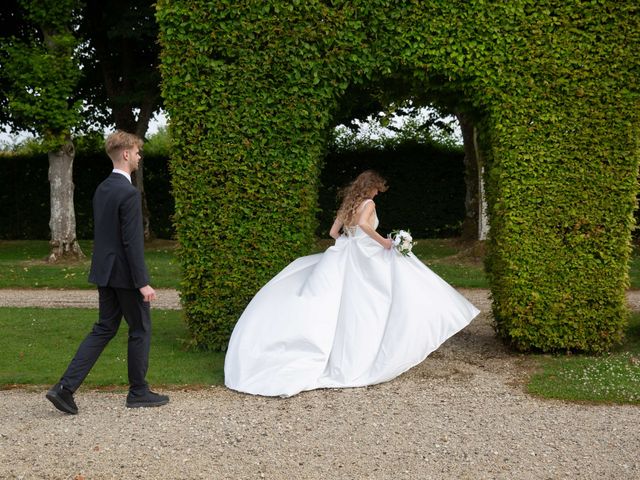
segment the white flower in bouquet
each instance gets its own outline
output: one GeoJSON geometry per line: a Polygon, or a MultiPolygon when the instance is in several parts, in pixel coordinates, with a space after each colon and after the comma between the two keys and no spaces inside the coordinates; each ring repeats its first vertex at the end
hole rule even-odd
{"type": "Polygon", "coordinates": [[[415,244],[409,231],[401,230],[395,230],[391,232],[390,236],[393,241],[393,245],[396,250],[402,255],[407,256],[411,253],[413,245],[415,244]]]}

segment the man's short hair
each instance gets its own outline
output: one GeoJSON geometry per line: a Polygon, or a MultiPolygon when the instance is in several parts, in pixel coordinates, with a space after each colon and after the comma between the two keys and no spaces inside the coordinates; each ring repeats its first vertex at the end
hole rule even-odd
{"type": "Polygon", "coordinates": [[[112,160],[116,159],[119,152],[130,149],[135,147],[142,148],[144,141],[136,135],[120,130],[116,130],[107,137],[105,141],[105,149],[107,154],[112,160]]]}

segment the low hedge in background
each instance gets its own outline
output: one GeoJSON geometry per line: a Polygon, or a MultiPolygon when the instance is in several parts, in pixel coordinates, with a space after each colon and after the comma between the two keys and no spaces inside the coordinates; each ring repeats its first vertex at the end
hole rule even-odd
{"type": "MultiPolygon", "coordinates": [[[[386,231],[401,227],[410,229],[417,237],[430,238],[456,235],[464,215],[463,153],[461,149],[452,149],[436,144],[408,142],[393,147],[350,151],[333,151],[327,155],[322,169],[318,216],[320,226],[317,233],[321,237],[327,237],[336,208],[336,190],[354,178],[356,173],[365,168],[374,168],[387,177],[392,188],[377,199],[381,213],[381,230],[386,231]]],[[[49,190],[46,155],[19,155],[0,157],[4,172],[0,179],[0,239],[47,239],[49,235],[49,190]]],[[[145,190],[151,219],[151,228],[156,237],[168,239],[174,237],[172,218],[174,207],[168,168],[168,155],[144,155],[145,190]]],[[[101,152],[93,153],[79,152],[74,162],[75,201],[78,239],[91,239],[93,235],[92,196],[97,185],[108,175],[111,168],[110,160],[101,152]]]]}
{"type": "Polygon", "coordinates": [[[460,233],[460,227],[465,214],[464,154],[461,148],[447,148],[436,144],[408,142],[383,149],[371,148],[353,151],[330,151],[324,161],[319,192],[319,235],[327,238],[338,204],[336,199],[338,190],[365,169],[375,169],[387,179],[389,187],[388,191],[376,197],[381,233],[385,234],[394,229],[409,229],[415,238],[438,238],[455,236],[460,233]]]}
{"type": "MultiPolygon", "coordinates": [[[[7,155],[0,157],[2,172],[0,178],[0,239],[49,239],[49,217],[50,209],[47,154],[41,155],[7,155]]],[[[102,152],[92,153],[78,152],[74,161],[74,197],[76,214],[77,234],[79,239],[93,239],[92,197],[97,185],[108,176],[112,168],[110,159],[102,152]]],[[[168,160],[166,156],[144,156],[145,187],[153,232],[158,238],[173,238],[172,216],[174,207],[170,189],[170,180],[168,170],[168,160]]]]}

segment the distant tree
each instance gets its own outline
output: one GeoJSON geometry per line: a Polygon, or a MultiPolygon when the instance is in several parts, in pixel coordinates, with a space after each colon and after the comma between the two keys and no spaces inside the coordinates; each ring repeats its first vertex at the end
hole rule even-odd
{"type": "Polygon", "coordinates": [[[49,261],[54,262],[60,259],[71,257],[78,258],[83,256],[76,237],[76,227],[73,195],[74,187],[72,175],[75,150],[72,140],[72,131],[80,124],[82,103],[74,94],[80,75],[78,59],[80,44],[73,31],[77,29],[80,4],[77,0],[11,0],[3,4],[0,26],[4,28],[0,41],[1,87],[3,91],[2,119],[16,129],[26,130],[42,138],[44,148],[48,151],[49,163],[50,203],[50,229],[51,233],[49,261]]]}
{"type": "Polygon", "coordinates": [[[461,148],[462,144],[461,139],[455,136],[455,128],[456,118],[452,115],[442,112],[433,105],[417,108],[407,101],[405,106],[389,105],[382,111],[369,114],[365,119],[355,118],[350,120],[347,125],[342,124],[336,127],[331,138],[331,148],[338,150],[356,150],[362,148],[372,148],[383,149],[407,142],[426,143],[436,144],[446,148],[461,148]]]}
{"type": "Polygon", "coordinates": [[[6,54],[4,51],[4,46],[7,38],[23,38],[27,36],[22,23],[17,20],[22,10],[20,7],[17,0],[6,0],[0,10],[0,46],[0,122],[3,126],[8,124],[10,117],[8,104],[9,100],[7,95],[11,85],[10,79],[3,73],[6,66],[6,54]]]}
{"type": "Polygon", "coordinates": [[[169,156],[171,148],[171,140],[169,132],[166,126],[162,126],[153,134],[148,137],[144,147],[145,155],[162,156],[169,156]]]}
{"type": "Polygon", "coordinates": [[[488,219],[486,209],[486,201],[484,193],[483,170],[482,160],[477,143],[477,130],[471,117],[463,111],[459,111],[455,113],[458,119],[463,137],[466,193],[465,198],[465,218],[462,225],[461,237],[470,240],[486,240],[488,231],[488,219]]]}

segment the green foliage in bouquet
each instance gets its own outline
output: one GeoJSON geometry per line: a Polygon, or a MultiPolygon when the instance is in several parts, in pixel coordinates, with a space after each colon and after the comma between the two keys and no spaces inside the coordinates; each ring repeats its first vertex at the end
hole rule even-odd
{"type": "Polygon", "coordinates": [[[179,255],[184,274],[180,292],[195,345],[224,350],[235,321],[256,291],[289,261],[310,251],[316,222],[319,164],[338,111],[356,90],[381,85],[398,98],[406,91],[420,91],[475,118],[484,160],[491,226],[488,266],[498,334],[519,349],[602,351],[620,340],[627,317],[624,299],[638,164],[638,6],[636,1],[450,1],[327,1],[313,0],[187,1],[159,0],[157,4],[162,54],[163,95],[170,118],[174,151],[171,165],[179,255]]]}

